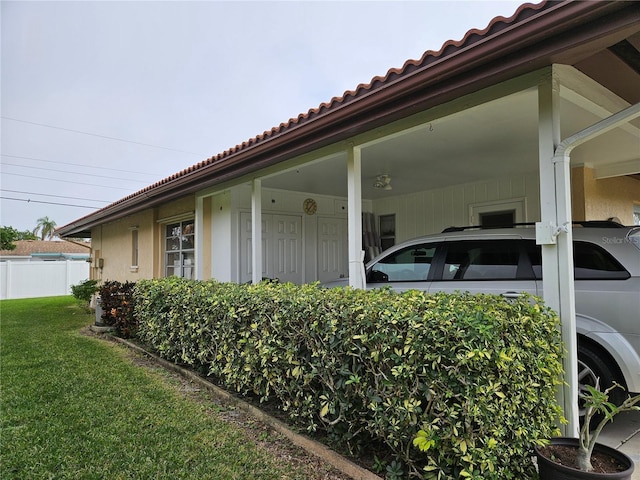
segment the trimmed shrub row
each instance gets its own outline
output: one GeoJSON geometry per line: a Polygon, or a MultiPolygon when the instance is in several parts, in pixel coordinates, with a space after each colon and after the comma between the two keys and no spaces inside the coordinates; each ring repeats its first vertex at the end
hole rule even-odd
{"type": "Polygon", "coordinates": [[[422,478],[521,479],[536,477],[530,454],[534,444],[553,435],[561,412],[554,396],[561,372],[562,349],[556,314],[529,298],[508,301],[499,296],[460,294],[424,294],[413,290],[399,295],[388,290],[321,289],[316,285],[299,286],[264,282],[255,286],[171,278],[139,281],[134,289],[139,338],[157,350],[164,358],[189,366],[211,376],[241,395],[255,395],[262,401],[274,400],[295,424],[310,431],[322,430],[335,445],[346,446],[353,454],[361,450],[390,453],[394,475],[422,478]]]}

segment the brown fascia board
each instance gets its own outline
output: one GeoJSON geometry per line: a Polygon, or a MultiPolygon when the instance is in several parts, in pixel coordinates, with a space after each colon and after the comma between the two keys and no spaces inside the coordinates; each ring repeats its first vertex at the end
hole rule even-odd
{"type": "Polygon", "coordinates": [[[339,101],[307,121],[294,122],[280,132],[262,141],[245,143],[236,151],[206,160],[116,203],[59,229],[61,235],[71,235],[89,231],[91,227],[125,216],[259,170],[296,156],[349,138],[355,135],[489,86],[557,62],[574,63],[575,58],[593,52],[594,44],[599,48],[615,43],[611,38],[622,38],[630,32],[640,30],[640,2],[578,2],[548,2],[543,8],[526,11],[528,16],[516,23],[506,23],[496,32],[471,30],[460,43],[449,42],[436,54],[428,51],[419,62],[407,62],[402,70],[391,70],[384,79],[377,77],[367,86],[359,86],[355,94],[349,92],[339,101]]]}

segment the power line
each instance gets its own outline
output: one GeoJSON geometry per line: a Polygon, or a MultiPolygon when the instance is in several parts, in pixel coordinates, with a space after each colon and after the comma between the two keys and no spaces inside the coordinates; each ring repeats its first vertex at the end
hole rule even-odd
{"type": "Polygon", "coordinates": [[[69,204],[63,203],[53,202],[41,201],[26,199],[19,199],[17,198],[0,196],[0,199],[18,201],[29,203],[35,203],[53,205],[67,206],[71,207],[86,208],[97,210],[99,207],[92,207],[84,205],[69,204]]]}
{"type": "Polygon", "coordinates": [[[92,186],[105,188],[122,190],[131,191],[130,188],[117,187],[112,185],[97,184],[93,184],[81,182],[77,182],[69,180],[54,179],[46,177],[42,177],[29,175],[19,174],[7,172],[0,172],[3,175],[10,175],[31,178],[41,179],[49,181],[56,181],[65,183],[80,184],[78,185],[92,186]]]}
{"type": "Polygon", "coordinates": [[[30,195],[44,196],[48,197],[63,198],[78,200],[90,201],[94,202],[111,203],[111,201],[99,200],[95,199],[91,199],[76,197],[64,196],[60,195],[46,194],[31,192],[18,191],[14,190],[4,189],[0,188],[0,191],[30,195]]]}
{"type": "Polygon", "coordinates": [[[48,160],[30,157],[13,155],[5,154],[0,154],[1,156],[6,157],[28,160],[38,161],[42,162],[62,164],[76,166],[113,171],[125,173],[129,173],[146,175],[151,176],[158,176],[161,174],[157,174],[148,172],[143,172],[124,170],[105,167],[98,166],[86,165],[76,163],[48,160]]]}
{"type": "Polygon", "coordinates": [[[141,183],[146,183],[139,180],[123,178],[121,177],[112,177],[103,175],[83,173],[56,169],[52,169],[48,168],[17,164],[4,162],[3,165],[20,167],[23,168],[28,168],[45,171],[50,171],[69,174],[86,176],[103,178],[123,181],[127,181],[141,183]]]}
{"type": "Polygon", "coordinates": [[[205,158],[207,156],[198,153],[181,150],[173,148],[144,143],[140,142],[113,137],[104,135],[81,131],[73,129],[61,127],[40,123],[18,119],[2,115],[1,118],[7,120],[49,128],[71,132],[91,136],[117,141],[155,148],[187,154],[205,158]]]}

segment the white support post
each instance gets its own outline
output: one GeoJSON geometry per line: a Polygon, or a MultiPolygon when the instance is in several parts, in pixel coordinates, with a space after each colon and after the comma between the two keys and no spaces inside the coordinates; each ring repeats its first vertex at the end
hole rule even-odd
{"type": "Polygon", "coordinates": [[[263,257],[262,244],[262,192],[260,179],[254,179],[252,185],[252,283],[257,284],[262,280],[262,269],[263,257]]]}
{"type": "Polygon", "coordinates": [[[195,203],[195,242],[194,246],[195,264],[195,273],[194,278],[197,280],[203,280],[203,258],[204,216],[203,210],[204,208],[203,197],[196,196],[195,203]]]}
{"type": "Polygon", "coordinates": [[[573,148],[591,139],[626,123],[635,118],[640,117],[640,103],[632,105],[580,131],[560,142],[558,105],[559,99],[559,87],[556,79],[550,78],[539,86],[539,146],[541,209],[541,221],[537,226],[537,243],[542,244],[543,280],[543,295],[547,304],[559,313],[566,356],[564,361],[565,383],[558,395],[568,423],[564,428],[563,435],[577,437],[579,427],[578,402],[577,347],[572,227],[570,171],[570,155],[573,148]]]}
{"type": "Polygon", "coordinates": [[[363,261],[364,253],[362,249],[362,205],[361,182],[361,149],[350,144],[348,152],[348,238],[349,264],[349,285],[353,287],[362,289],[366,288],[366,284],[363,261]]]}
{"type": "Polygon", "coordinates": [[[564,359],[565,383],[559,390],[558,399],[568,423],[560,427],[564,429],[563,435],[577,436],[579,426],[577,398],[578,392],[577,363],[577,347],[575,309],[575,296],[573,276],[573,259],[570,174],[569,160],[557,162],[555,158],[555,150],[560,141],[559,86],[557,79],[550,75],[539,87],[539,156],[541,219],[537,241],[542,247],[543,296],[546,304],[559,314],[561,323],[562,337],[566,351],[566,358],[564,359]],[[541,232],[553,230],[553,235],[542,235],[541,232]]]}

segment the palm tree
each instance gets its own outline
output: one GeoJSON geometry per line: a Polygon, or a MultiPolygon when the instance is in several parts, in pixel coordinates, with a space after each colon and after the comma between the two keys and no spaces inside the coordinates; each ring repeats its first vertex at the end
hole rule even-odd
{"type": "Polygon", "coordinates": [[[34,235],[37,235],[40,231],[41,240],[49,239],[49,240],[53,238],[55,234],[55,228],[57,225],[55,221],[49,219],[48,216],[38,218],[36,227],[33,231],[34,235]]]}

